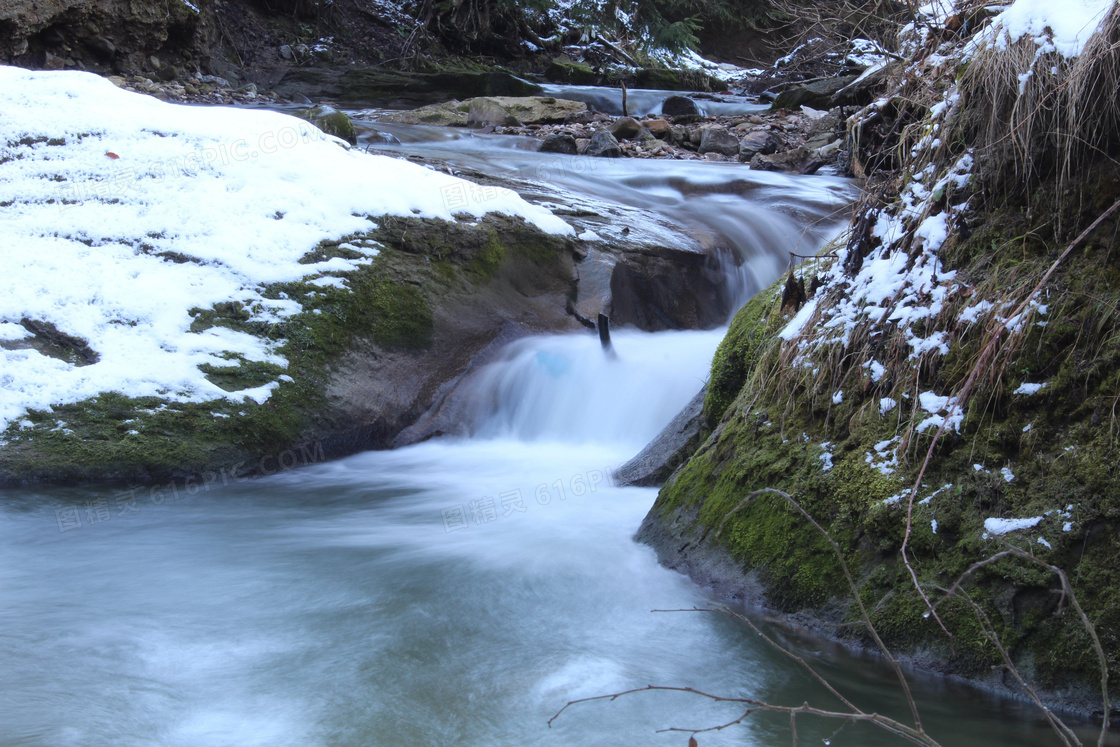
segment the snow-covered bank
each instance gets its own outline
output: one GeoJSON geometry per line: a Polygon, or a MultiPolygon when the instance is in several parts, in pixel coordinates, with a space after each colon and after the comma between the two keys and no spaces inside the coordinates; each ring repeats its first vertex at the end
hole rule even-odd
{"type": "Polygon", "coordinates": [[[572,229],[558,217],[509,191],[482,187],[405,161],[353,150],[299,119],[271,112],[178,106],[120,90],[97,76],[81,73],[40,73],[0,66],[0,231],[0,430],[21,419],[27,410],[80,401],[106,391],[187,402],[249,397],[262,402],[276,383],[230,393],[208,380],[199,365],[228,366],[240,359],[286,365],[272,344],[248,334],[218,327],[191,333],[192,310],[235,300],[259,322],[280,320],[302,310],[296,301],[264,298],[263,285],[320,277],[323,284],[345,284],[345,279],[334,275],[373,261],[378,248],[367,242],[350,245],[357,258],[300,263],[320,243],[371,230],[373,217],[392,215],[453,219],[453,215],[501,212],[519,217],[547,232],[566,234],[572,229]],[[22,320],[53,325],[62,334],[85,341],[95,354],[87,365],[45,355],[25,345],[30,333],[22,320]]]}

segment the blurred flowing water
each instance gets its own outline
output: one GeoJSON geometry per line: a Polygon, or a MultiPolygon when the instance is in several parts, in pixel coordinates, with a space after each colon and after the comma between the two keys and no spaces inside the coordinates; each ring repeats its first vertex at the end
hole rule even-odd
{"type": "MultiPolygon", "coordinates": [[[[313,464],[248,481],[185,482],[132,491],[101,487],[12,490],[0,494],[0,746],[237,747],[415,745],[683,745],[688,736],[658,729],[708,727],[736,719],[741,709],[683,693],[645,693],[572,707],[550,726],[548,721],[567,701],[655,684],[693,687],[713,694],[833,708],[839,705],[801,671],[730,617],[708,612],[663,612],[719,602],[684,577],[659,566],[652,551],[631,540],[657,491],[612,486],[610,472],[633,455],[700,389],[723,330],[650,334],[619,330],[609,359],[591,334],[534,338],[517,342],[476,378],[476,436],[313,464]]],[[[564,171],[552,185],[599,202],[639,205],[686,225],[696,220],[736,242],[740,268],[729,262],[729,284],[742,299],[781,273],[794,246],[812,251],[837,225],[829,216],[851,196],[851,187],[835,177],[790,178],[713,165],[628,161],[608,164],[586,176],[564,171]]],[[[914,684],[928,730],[953,747],[1053,744],[1053,736],[1027,708],[923,678],[914,684]]],[[[906,718],[897,684],[880,663],[773,630],[864,708],[906,718]]],[[[452,136],[422,132],[397,149],[441,153],[452,161],[509,173],[535,167],[537,155],[487,138],[452,136]]],[[[762,714],[726,730],[698,735],[700,745],[789,745],[788,719],[762,714]]],[[[900,744],[870,727],[806,718],[797,722],[801,743],[870,746],[900,744]]],[[[312,454],[274,462],[317,461],[312,454]]]]}

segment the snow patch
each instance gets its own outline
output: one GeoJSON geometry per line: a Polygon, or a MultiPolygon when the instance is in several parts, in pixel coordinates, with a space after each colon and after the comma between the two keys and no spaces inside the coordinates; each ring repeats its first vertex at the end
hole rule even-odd
{"type": "MultiPolygon", "coordinates": [[[[9,144],[0,185],[5,239],[0,244],[0,340],[21,339],[17,321],[25,317],[54,324],[61,332],[85,340],[100,359],[82,367],[26,349],[0,351],[0,431],[28,411],[79,401],[108,391],[194,402],[223,399],[265,401],[278,382],[229,394],[206,379],[199,365],[228,365],[229,354],[286,367],[273,342],[220,327],[192,333],[190,309],[237,301],[257,319],[281,320],[302,309],[295,301],[265,299],[263,285],[356,270],[377,252],[364,249],[365,258],[304,264],[298,261],[319,244],[371,230],[370,216],[389,214],[454,220],[453,214],[501,212],[521,217],[547,232],[575,233],[562,219],[506,190],[493,190],[395,158],[364,153],[294,117],[260,110],[181,106],[126,91],[95,75],[78,72],[35,72],[0,65],[0,90],[4,91],[0,141],[9,144]]],[[[341,277],[315,281],[338,286],[341,277]]]]}
{"type": "Polygon", "coordinates": [[[991,518],[985,519],[984,526],[986,535],[1002,535],[1014,531],[1031,528],[1037,525],[1043,520],[1044,516],[1038,516],[1029,518],[1013,519],[991,518]]]}

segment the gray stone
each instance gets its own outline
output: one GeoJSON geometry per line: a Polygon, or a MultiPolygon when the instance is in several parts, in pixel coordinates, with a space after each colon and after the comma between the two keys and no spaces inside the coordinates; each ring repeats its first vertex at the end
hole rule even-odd
{"type": "Polygon", "coordinates": [[[757,154],[769,155],[775,152],[780,144],[777,137],[771,132],[767,130],[757,130],[749,133],[740,140],[739,151],[739,159],[747,163],[757,154]]]}
{"type": "Polygon", "coordinates": [[[551,97],[529,96],[496,96],[491,98],[523,124],[555,124],[565,122],[571,117],[588,113],[587,103],[551,97]]]}
{"type": "Polygon", "coordinates": [[[685,116],[692,115],[697,117],[700,113],[697,103],[690,98],[682,96],[670,96],[662,103],[662,111],[663,115],[668,117],[685,116]]]}
{"type": "Polygon", "coordinates": [[[471,100],[467,115],[467,126],[471,127],[502,126],[510,126],[515,127],[520,126],[521,122],[495,100],[490,98],[481,97],[471,100]]]}
{"type": "Polygon", "coordinates": [[[701,155],[712,152],[730,156],[738,156],[740,148],[739,140],[723,127],[710,127],[703,129],[698,151],[701,155]]]}
{"type": "Polygon", "coordinates": [[[706,393],[706,386],[677,415],[639,454],[619,468],[614,474],[615,480],[619,485],[654,486],[662,484],[676,469],[687,461],[699,446],[703,405],[706,393]]]}
{"type": "Polygon", "coordinates": [[[589,142],[586,154],[590,156],[607,157],[621,157],[622,153],[618,141],[611,133],[604,129],[600,129],[595,132],[589,142]]]}
{"type": "Polygon", "coordinates": [[[797,174],[812,174],[827,162],[815,151],[811,151],[803,146],[789,151],[772,155],[757,154],[750,160],[750,165],[753,170],[774,171],[797,174]]]}
{"type": "Polygon", "coordinates": [[[400,140],[392,134],[375,130],[364,130],[359,138],[359,142],[364,145],[396,145],[400,144],[400,140]]]}
{"type": "Polygon", "coordinates": [[[641,124],[632,117],[620,117],[607,128],[616,139],[630,139],[638,135],[642,128],[641,124]]]}
{"type": "Polygon", "coordinates": [[[96,55],[105,60],[110,60],[116,55],[116,48],[112,41],[100,35],[95,35],[86,39],[84,43],[87,48],[96,55]]]}
{"type": "Polygon", "coordinates": [[[552,133],[543,140],[539,148],[540,152],[558,153],[572,155],[577,154],[577,144],[575,139],[572,135],[565,133],[552,133]]]}
{"type": "Polygon", "coordinates": [[[65,60],[61,57],[55,55],[46,51],[43,65],[43,69],[48,70],[61,70],[65,68],[65,60]]]}
{"type": "Polygon", "coordinates": [[[470,107],[470,103],[453,100],[448,102],[421,107],[410,111],[390,112],[380,117],[379,121],[403,124],[415,124],[435,126],[465,126],[467,122],[467,113],[470,107]]]}
{"type": "Polygon", "coordinates": [[[294,57],[294,53],[290,45],[282,45],[279,49],[279,55],[282,59],[291,61],[294,57]]]}
{"type": "Polygon", "coordinates": [[[804,85],[796,86],[780,93],[771,105],[771,111],[777,111],[784,108],[795,112],[803,105],[816,109],[822,109],[826,110],[837,104],[833,104],[833,96],[850,84],[854,82],[858,76],[844,76],[825,79],[804,85]]]}

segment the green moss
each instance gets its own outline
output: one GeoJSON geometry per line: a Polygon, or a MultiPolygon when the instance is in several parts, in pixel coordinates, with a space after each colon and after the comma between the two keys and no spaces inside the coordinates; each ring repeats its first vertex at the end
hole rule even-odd
{"type": "Polygon", "coordinates": [[[491,229],[488,241],[477,256],[471,262],[468,267],[470,271],[483,278],[491,278],[495,276],[506,254],[506,249],[499,239],[496,231],[491,229]]]}
{"type": "Polygon", "coordinates": [[[229,392],[233,392],[262,386],[275,380],[284,373],[285,369],[275,364],[264,362],[247,360],[242,355],[227,356],[227,359],[232,361],[232,365],[222,366],[207,364],[199,366],[209,381],[229,392]]]}
{"type": "Polygon", "coordinates": [[[576,62],[566,58],[557,58],[552,61],[545,72],[545,77],[550,81],[556,83],[563,83],[579,85],[594,85],[600,82],[600,76],[588,64],[576,62]]]}
{"type": "MultiPolygon", "coordinates": [[[[932,620],[901,559],[910,490],[924,461],[933,431],[913,431],[909,406],[917,391],[951,392],[970,371],[987,337],[980,324],[956,336],[950,354],[933,365],[897,377],[889,393],[903,405],[881,416],[876,403],[888,391],[875,388],[858,365],[877,353],[859,350],[829,351],[811,363],[824,373],[812,376],[779,367],[775,335],[787,319],[777,315],[777,288],[770,288],[739,312],[714,358],[704,413],[714,434],[660,493],[656,507],[665,515],[684,506],[695,512],[700,533],[766,582],[771,601],[783,609],[818,608],[848,593],[833,556],[810,524],[773,498],[759,498],[730,516],[718,536],[714,529],[751,491],[773,487],[790,493],[839,543],[878,631],[896,650],[929,652],[944,666],[963,674],[983,674],[1001,662],[997,650],[963,597],[943,601],[937,609],[949,636],[932,620]],[[831,455],[832,469],[822,469],[823,442],[831,455]],[[882,464],[897,456],[886,475],[869,461],[882,464]],[[833,404],[831,392],[844,388],[844,402],[833,404]],[[879,454],[874,446],[891,441],[879,454]]],[[[945,432],[925,471],[914,508],[906,550],[925,592],[936,599],[976,562],[1012,543],[1067,571],[1079,599],[1095,622],[1115,675],[1120,663],[1120,541],[1120,475],[1115,404],[1120,385],[1120,273],[1115,272],[1114,224],[1106,224],[1049,280],[1046,313],[1037,315],[1012,356],[1002,359],[971,401],[961,432],[945,432]],[[1033,530],[992,537],[984,534],[987,517],[1044,517],[1033,530]],[[1014,394],[1024,382],[1047,384],[1037,395],[1014,394]]],[[[965,587],[1025,672],[1036,681],[1054,688],[1089,684],[1098,674],[1088,635],[1060,601],[1056,577],[1043,568],[1009,558],[972,574],[965,587]]],[[[1019,297],[1033,286],[1063,246],[1033,229],[1024,214],[999,217],[956,248],[957,280],[974,291],[968,301],[1019,297]],[[1015,229],[1015,240],[997,239],[1015,229]]]]}
{"type": "Polygon", "coordinates": [[[776,304],[778,300],[772,288],[758,294],[736,314],[725,337],[714,355],[704,406],[704,417],[709,427],[713,427],[723,416],[731,402],[738,396],[750,374],[776,339],[776,334],[785,322],[779,313],[776,304]]]}
{"type": "Polygon", "coordinates": [[[0,459],[0,465],[17,479],[34,479],[38,474],[47,473],[60,481],[113,477],[122,480],[138,480],[153,475],[180,474],[204,469],[210,463],[212,451],[217,448],[229,448],[219,418],[236,413],[237,405],[226,401],[206,403],[169,403],[158,397],[131,398],[117,393],[106,393],[78,403],[58,406],[52,412],[32,411],[27,418],[33,425],[27,429],[12,425],[4,435],[8,443],[0,459]],[[20,459],[29,452],[34,453],[31,460],[20,459]]]}

